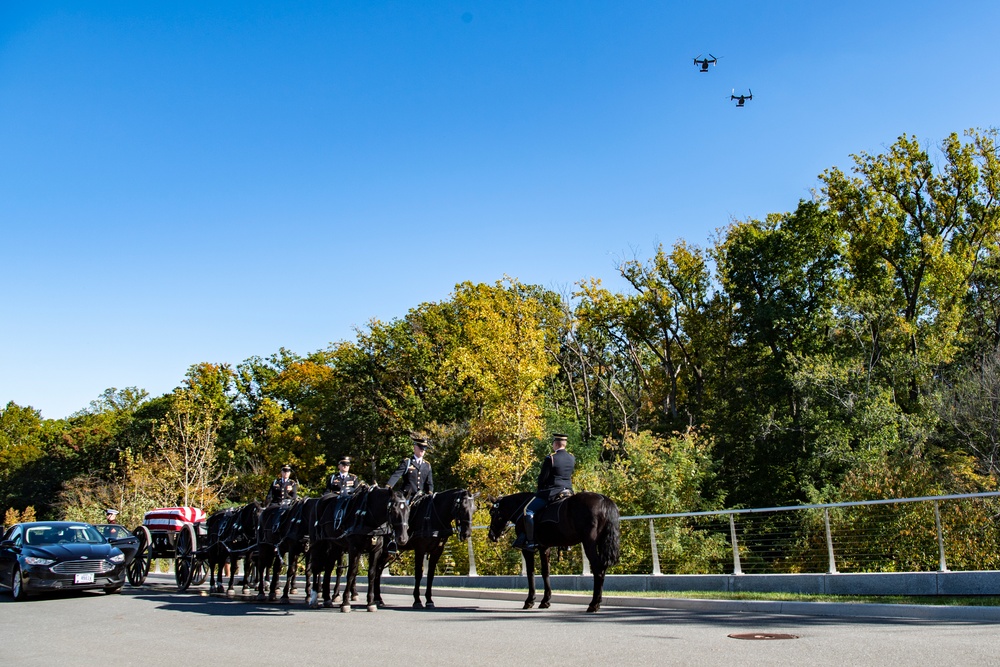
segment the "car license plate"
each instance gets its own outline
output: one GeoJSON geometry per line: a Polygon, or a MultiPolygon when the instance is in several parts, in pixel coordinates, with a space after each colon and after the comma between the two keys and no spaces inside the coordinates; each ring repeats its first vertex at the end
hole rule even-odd
{"type": "Polygon", "coordinates": [[[94,583],[94,573],[79,573],[74,575],[74,584],[94,583]]]}

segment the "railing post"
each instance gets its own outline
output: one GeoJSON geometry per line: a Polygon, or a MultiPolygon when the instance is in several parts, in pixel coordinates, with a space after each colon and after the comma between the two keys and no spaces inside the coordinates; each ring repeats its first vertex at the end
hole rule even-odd
{"type": "Polygon", "coordinates": [[[828,508],[824,508],[824,515],[826,538],[828,549],[829,564],[828,573],[833,574],[837,573],[834,551],[833,547],[828,508]]]}
{"type": "Polygon", "coordinates": [[[467,542],[468,551],[469,557],[469,571],[468,576],[473,577],[478,576],[476,568],[475,558],[472,539],[471,530],[467,542]]]}
{"type": "Polygon", "coordinates": [[[736,530],[735,525],[734,516],[731,512],[729,515],[729,521],[732,547],[733,551],[734,573],[735,575],[739,575],[743,574],[741,566],[736,530]]]}
{"type": "Polygon", "coordinates": [[[939,549],[939,572],[948,572],[946,564],[945,552],[939,507],[939,502],[935,500],[934,503],[934,511],[937,534],[939,549]]]}
{"type": "Polygon", "coordinates": [[[649,522],[652,562],[652,573],[655,577],[661,575],[660,563],[659,561],[657,543],[655,533],[654,520],[650,517],[649,522]]]}
{"type": "Polygon", "coordinates": [[[586,552],[581,542],[582,564],[582,576],[587,576],[591,574],[589,559],[587,557],[586,552]]]}

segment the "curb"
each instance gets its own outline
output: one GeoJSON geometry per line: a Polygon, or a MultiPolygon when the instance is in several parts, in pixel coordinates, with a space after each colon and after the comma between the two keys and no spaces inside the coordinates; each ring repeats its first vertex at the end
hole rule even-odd
{"type": "MultiPolygon", "coordinates": [[[[771,601],[729,600],[699,600],[679,598],[651,598],[615,596],[604,594],[602,607],[652,608],[715,613],[759,613],[782,615],[860,618],[881,618],[923,620],[985,622],[1000,622],[1000,607],[988,607],[863,603],[771,601]]],[[[484,589],[464,589],[434,587],[435,596],[472,599],[509,600],[523,603],[527,592],[484,589]]],[[[553,603],[588,605],[592,595],[582,595],[554,593],[552,599],[553,603]]],[[[382,585],[382,590],[387,593],[412,595],[412,586],[382,585]]]]}

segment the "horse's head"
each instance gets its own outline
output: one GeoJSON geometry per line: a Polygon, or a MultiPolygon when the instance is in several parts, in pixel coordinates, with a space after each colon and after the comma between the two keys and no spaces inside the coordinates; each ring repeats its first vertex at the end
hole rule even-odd
{"type": "Polygon", "coordinates": [[[509,517],[502,511],[501,506],[502,497],[495,498],[491,496],[487,499],[490,504],[490,524],[488,534],[490,540],[496,542],[506,529],[508,523],[509,517]]]}
{"type": "Polygon", "coordinates": [[[464,490],[455,498],[455,503],[452,509],[452,516],[458,527],[457,533],[460,540],[464,541],[468,540],[471,533],[472,522],[475,509],[475,496],[466,490],[464,490]]]}
{"type": "Polygon", "coordinates": [[[409,539],[408,533],[409,506],[402,494],[392,490],[386,489],[389,493],[388,510],[388,516],[390,524],[397,541],[404,545],[409,539]]]}

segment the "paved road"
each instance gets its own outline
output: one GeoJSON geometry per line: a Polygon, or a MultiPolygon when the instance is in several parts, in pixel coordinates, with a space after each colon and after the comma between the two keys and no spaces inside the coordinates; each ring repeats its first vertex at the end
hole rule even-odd
{"type": "Polygon", "coordinates": [[[381,665],[486,667],[520,665],[872,665],[994,665],[1000,662],[1000,626],[994,623],[851,619],[608,607],[596,615],[585,614],[579,605],[558,605],[548,610],[520,611],[518,602],[437,597],[438,610],[411,610],[409,596],[385,595],[389,608],[368,614],[361,605],[352,613],[236,601],[193,594],[176,594],[170,586],[153,586],[112,596],[96,593],[56,596],[15,604],[7,594],[0,594],[0,663],[7,665],[179,665],[187,663],[217,665],[331,664],[344,656],[381,665]],[[729,639],[728,634],[751,632],[789,633],[800,637],[792,640],[752,641],[729,639]],[[276,660],[278,648],[285,648],[285,658],[276,660]]]}

